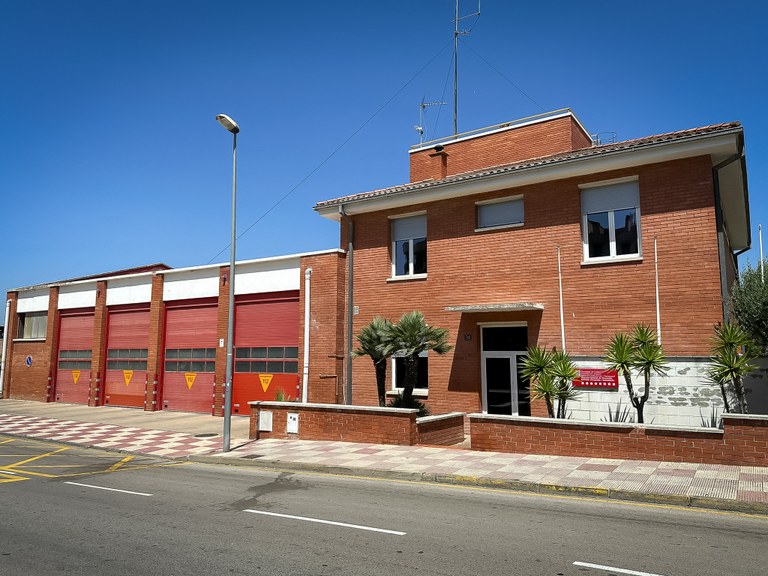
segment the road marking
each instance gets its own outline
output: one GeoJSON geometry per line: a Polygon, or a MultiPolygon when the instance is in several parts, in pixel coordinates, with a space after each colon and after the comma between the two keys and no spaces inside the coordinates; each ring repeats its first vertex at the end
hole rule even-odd
{"type": "Polygon", "coordinates": [[[404,532],[384,529],[366,526],[344,523],[307,517],[275,513],[264,511],[246,509],[244,512],[291,519],[337,526],[375,532],[402,536],[407,534],[404,532]]]}
{"type": "Polygon", "coordinates": [[[14,463],[4,467],[0,468],[6,470],[18,467],[29,462],[30,462],[62,452],[71,449],[68,447],[63,447],[56,450],[46,453],[37,455],[22,461],[14,463]]]}
{"type": "Polygon", "coordinates": [[[0,474],[5,474],[14,475],[21,475],[17,472],[14,472],[6,470],[3,470],[0,474]]]}
{"type": "Polygon", "coordinates": [[[97,489],[117,492],[149,497],[154,495],[152,494],[132,491],[110,488],[80,483],[67,481],[65,484],[73,485],[77,486],[97,489]]]}
{"type": "Polygon", "coordinates": [[[134,458],[134,456],[126,456],[126,457],[109,467],[106,471],[107,472],[112,472],[118,469],[128,462],[134,458]]]}
{"type": "Polygon", "coordinates": [[[626,574],[632,576],[663,576],[663,575],[652,573],[625,569],[608,566],[601,565],[575,561],[572,565],[596,569],[600,570],[614,572],[622,574],[626,574]]]}
{"type": "Polygon", "coordinates": [[[12,438],[8,438],[10,439],[7,439],[0,441],[0,444],[4,444],[13,442],[15,440],[12,438]]]}

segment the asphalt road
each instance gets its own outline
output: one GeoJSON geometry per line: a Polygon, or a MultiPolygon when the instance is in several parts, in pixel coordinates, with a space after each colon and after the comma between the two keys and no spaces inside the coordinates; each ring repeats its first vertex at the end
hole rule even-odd
{"type": "Polygon", "coordinates": [[[734,514],[488,490],[194,464],[176,464],[38,442],[0,439],[0,574],[10,576],[56,574],[99,575],[221,575],[235,574],[304,575],[463,574],[544,575],[764,575],[768,565],[768,518],[734,514]]]}

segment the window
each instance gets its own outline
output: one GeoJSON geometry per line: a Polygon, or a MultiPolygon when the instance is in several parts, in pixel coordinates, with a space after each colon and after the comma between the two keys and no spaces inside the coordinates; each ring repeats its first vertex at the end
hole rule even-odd
{"type": "Polygon", "coordinates": [[[91,366],[92,350],[59,350],[59,357],[58,368],[64,370],[90,370],[91,366]]]}
{"type": "Polygon", "coordinates": [[[252,348],[237,348],[235,354],[235,372],[242,373],[273,373],[298,374],[298,347],[256,347],[252,348]]]}
{"type": "MultiPolygon", "coordinates": [[[[393,389],[402,389],[404,386],[406,371],[405,358],[401,355],[395,354],[392,359],[393,389]]],[[[422,390],[426,392],[428,388],[428,357],[426,352],[419,354],[418,363],[418,375],[416,384],[413,390],[422,390]]]]}
{"type": "Polygon", "coordinates": [[[147,371],[147,363],[148,349],[109,349],[107,352],[107,370],[132,370],[147,371]]]}
{"type": "Polygon", "coordinates": [[[603,261],[635,258],[641,255],[640,215],[639,210],[639,189],[637,180],[615,182],[607,185],[585,187],[581,192],[581,198],[583,218],[583,241],[584,261],[603,261]]]}
{"type": "Polygon", "coordinates": [[[477,229],[488,229],[505,227],[520,226],[524,224],[524,207],[522,195],[517,197],[500,199],[476,203],[477,207],[477,229]]]}
{"type": "Polygon", "coordinates": [[[166,349],[165,354],[165,372],[215,372],[215,368],[216,348],[198,348],[196,349],[166,349]]]}
{"type": "Polygon", "coordinates": [[[416,216],[397,218],[392,221],[392,277],[398,277],[424,275],[427,273],[427,225],[426,214],[416,216]]]}
{"type": "Polygon", "coordinates": [[[47,328],[47,312],[28,312],[19,314],[19,325],[18,338],[23,339],[45,339],[47,328]]]}

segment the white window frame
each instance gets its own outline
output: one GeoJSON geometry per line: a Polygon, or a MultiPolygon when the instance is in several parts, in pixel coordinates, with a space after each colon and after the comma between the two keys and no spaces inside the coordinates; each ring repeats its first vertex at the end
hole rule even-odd
{"type": "MultiPolygon", "coordinates": [[[[391,393],[397,394],[403,392],[405,388],[397,387],[396,374],[396,358],[403,358],[405,355],[399,352],[392,355],[390,359],[390,376],[391,388],[390,386],[391,393]]],[[[420,396],[427,397],[429,389],[429,378],[427,378],[427,388],[414,388],[413,393],[414,396],[420,396]]],[[[419,354],[419,357],[427,358],[427,364],[429,361],[429,355],[427,350],[419,354]]]]}
{"type": "MultiPolygon", "coordinates": [[[[587,212],[582,209],[582,233],[583,255],[582,264],[598,264],[602,263],[643,260],[642,244],[641,219],[639,196],[636,206],[615,207],[607,210],[599,210],[587,212]],[[636,226],[638,250],[636,254],[617,255],[616,248],[616,240],[615,211],[634,209],[636,214],[636,226]],[[603,213],[608,213],[609,243],[610,256],[589,257],[588,220],[589,215],[603,213]]],[[[580,194],[585,190],[603,187],[626,182],[637,182],[638,178],[634,176],[586,184],[579,186],[580,194]]]]}
{"type": "MultiPolygon", "coordinates": [[[[395,239],[392,229],[396,220],[421,216],[426,217],[426,211],[410,213],[390,217],[391,252],[391,271],[389,281],[394,281],[426,278],[428,273],[414,273],[414,238],[408,238],[409,255],[408,270],[408,274],[397,274],[396,264],[397,252],[397,241],[407,240],[403,238],[399,239],[395,239]]],[[[427,238],[425,234],[425,244],[428,243],[427,238]]]]}
{"type": "Polygon", "coordinates": [[[476,226],[475,233],[503,229],[511,228],[515,228],[524,226],[525,220],[525,216],[524,195],[515,195],[489,200],[479,201],[475,202],[476,208],[476,226]],[[519,222],[508,223],[490,226],[480,226],[480,211],[481,207],[496,204],[516,202],[519,201],[523,204],[523,220],[519,222]]]}

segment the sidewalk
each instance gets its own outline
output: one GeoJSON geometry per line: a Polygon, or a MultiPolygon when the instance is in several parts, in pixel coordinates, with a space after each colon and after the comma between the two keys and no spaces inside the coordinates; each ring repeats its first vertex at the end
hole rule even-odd
{"type": "Polygon", "coordinates": [[[615,499],[640,501],[768,514],[768,468],[761,467],[659,462],[480,452],[449,447],[403,446],[296,440],[264,440],[252,442],[247,441],[247,418],[233,417],[232,452],[221,453],[222,419],[205,415],[164,412],[148,413],[136,410],[0,400],[0,434],[29,437],[139,454],[212,463],[421,481],[473,485],[548,493],[568,493],[615,499]]]}

